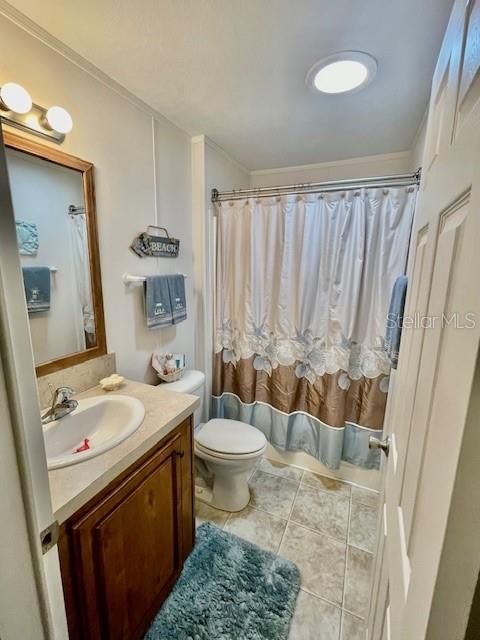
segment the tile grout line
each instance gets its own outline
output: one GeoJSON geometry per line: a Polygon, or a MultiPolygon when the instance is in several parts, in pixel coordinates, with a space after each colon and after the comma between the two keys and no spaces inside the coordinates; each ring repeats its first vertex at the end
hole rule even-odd
{"type": "Polygon", "coordinates": [[[354,482],[337,478],[333,476],[328,475],[325,473],[316,472],[306,468],[295,465],[282,462],[274,458],[270,458],[264,455],[263,457],[271,462],[275,462],[284,466],[293,468],[301,470],[303,473],[309,473],[313,475],[327,478],[340,483],[345,484],[351,487],[359,488],[375,494],[379,495],[380,491],[354,482]]]}
{"type": "MultiPolygon", "coordinates": [[[[342,494],[337,494],[330,490],[318,487],[313,487],[303,482],[303,476],[307,471],[303,471],[302,475],[298,481],[265,471],[260,468],[256,470],[274,477],[288,480],[288,481],[297,483],[298,485],[287,521],[287,527],[289,522],[315,533],[344,544],[347,544],[347,537],[345,539],[337,537],[301,523],[299,523],[291,518],[295,502],[301,487],[303,487],[313,492],[319,491],[332,497],[348,500],[349,506],[352,499],[352,495],[351,490],[348,495],[342,494]]],[[[249,504],[251,507],[272,516],[286,520],[282,517],[260,508],[253,506],[249,504]]],[[[347,521],[347,534],[348,536],[348,522],[350,511],[350,505],[347,521]]]]}
{"type": "Polygon", "coordinates": [[[307,489],[313,491],[319,491],[325,494],[342,498],[351,499],[351,491],[347,494],[341,493],[337,493],[329,489],[310,485],[302,480],[303,476],[302,473],[301,479],[297,480],[269,472],[259,468],[256,471],[278,478],[284,479],[289,481],[297,483],[307,489]]]}
{"type": "Polygon", "coordinates": [[[334,491],[326,488],[314,486],[311,485],[301,481],[300,484],[305,488],[312,491],[319,491],[323,493],[337,497],[348,499],[352,498],[351,497],[351,491],[347,494],[343,493],[337,493],[334,491]]]}
{"type": "Polygon", "coordinates": [[[297,484],[301,484],[301,480],[297,480],[269,472],[270,471],[264,471],[263,469],[259,468],[255,468],[254,473],[250,476],[249,480],[251,480],[254,474],[261,473],[267,475],[271,477],[277,478],[288,481],[289,482],[297,484]]]}
{"type": "Polygon", "coordinates": [[[304,473],[303,471],[299,481],[291,507],[288,518],[287,519],[286,525],[281,538],[277,551],[277,556],[279,553],[285,537],[286,532],[291,521],[291,515],[292,515],[295,504],[301,484],[301,478],[303,478],[304,473]]]}
{"type": "Polygon", "coordinates": [[[221,528],[223,530],[225,530],[225,528],[230,519],[232,515],[232,512],[230,512],[227,517],[221,528]]]}
{"type": "MultiPolygon", "coordinates": [[[[258,506],[254,506],[249,503],[244,509],[249,508],[255,511],[257,511],[268,516],[284,522],[288,525],[290,523],[317,535],[319,535],[333,541],[353,547],[358,550],[366,553],[372,556],[375,554],[355,545],[347,542],[347,538],[343,539],[333,536],[317,529],[315,529],[304,524],[293,521],[289,515],[288,518],[277,515],[260,508],[258,506]]],[[[227,518],[224,524],[221,528],[223,528],[234,514],[242,512],[234,512],[228,514],[227,518]]],[[[295,502],[296,495],[294,499],[295,502]]]]}
{"type": "MultiPolygon", "coordinates": [[[[297,526],[317,535],[320,535],[336,542],[347,545],[347,537],[343,538],[339,538],[332,535],[311,527],[302,523],[299,523],[291,519],[291,515],[293,511],[295,501],[297,497],[300,486],[298,488],[293,501],[289,516],[285,517],[274,514],[250,503],[246,506],[252,509],[260,512],[277,519],[285,521],[287,524],[291,523],[297,526]]],[[[350,545],[362,551],[364,550],[353,545],[350,545]]],[[[367,550],[366,553],[370,553],[367,550]]]]}
{"type": "MultiPolygon", "coordinates": [[[[307,470],[303,470],[299,480],[261,469],[259,464],[254,470],[249,479],[257,472],[265,473],[265,474],[292,482],[298,483],[311,490],[317,490],[330,495],[337,495],[341,497],[350,498],[355,502],[372,509],[376,509],[377,508],[368,503],[364,500],[360,498],[353,498],[353,493],[352,488],[359,488],[375,495],[379,497],[379,491],[346,481],[333,478],[333,477],[320,474],[316,474],[307,470]],[[335,482],[342,484],[350,488],[348,495],[340,493],[337,494],[333,491],[326,488],[314,486],[303,481],[304,473],[310,473],[315,476],[324,477],[335,482]]],[[[302,468],[291,465],[284,464],[284,466],[291,466],[296,469],[300,469],[302,468]]]]}
{"type": "MultiPolygon", "coordinates": [[[[280,516],[276,514],[272,514],[272,513],[260,508],[256,506],[254,506],[249,503],[245,509],[247,508],[251,508],[252,510],[257,511],[264,514],[277,519],[284,521],[284,522],[288,522],[288,518],[280,516]]],[[[240,512],[234,512],[237,513],[242,513],[240,512]]]]}
{"type": "MultiPolygon", "coordinates": [[[[350,495],[349,502],[349,508],[347,530],[347,535],[344,539],[319,530],[302,523],[297,522],[291,518],[298,493],[300,488],[301,482],[297,482],[298,486],[288,516],[281,516],[268,511],[250,503],[245,507],[262,513],[268,516],[285,522],[287,526],[291,523],[312,533],[325,537],[338,543],[346,544],[346,547],[350,546],[371,556],[375,557],[374,553],[355,544],[352,544],[350,540],[350,532],[351,510],[352,505],[355,501],[350,495]]],[[[220,528],[224,528],[235,513],[228,513],[227,518],[220,528]]],[[[320,490],[331,495],[335,495],[328,491],[320,490]]],[[[280,541],[283,542],[284,533],[280,541]]],[[[346,496],[339,496],[345,499],[346,496]]],[[[275,475],[266,473],[269,475],[275,475]]]]}
{"type": "Polygon", "coordinates": [[[342,613],[340,627],[340,640],[341,640],[343,632],[343,626],[345,606],[345,601],[347,582],[348,553],[348,549],[350,540],[351,516],[352,512],[352,508],[353,496],[350,496],[349,509],[347,531],[347,538],[345,550],[345,565],[343,585],[342,600],[342,613]]]}
{"type": "Polygon", "coordinates": [[[346,537],[342,539],[343,538],[336,537],[330,534],[308,526],[302,523],[298,523],[298,522],[290,518],[288,522],[293,524],[310,532],[328,539],[348,546],[347,539],[346,537]]]}
{"type": "MultiPolygon", "coordinates": [[[[304,471],[302,471],[298,478],[295,478],[283,475],[280,473],[275,473],[274,471],[270,470],[265,470],[260,464],[254,469],[265,473],[278,477],[296,482],[301,482],[301,478],[303,477],[304,473],[304,471]]],[[[301,471],[300,469],[297,470],[301,471]]]]}
{"type": "Polygon", "coordinates": [[[334,602],[323,596],[320,596],[309,590],[301,587],[300,590],[314,598],[330,605],[334,607],[340,611],[341,615],[343,611],[342,606],[337,603],[334,602]]]}
{"type": "Polygon", "coordinates": [[[350,610],[346,608],[342,608],[342,611],[347,614],[359,620],[364,623],[368,622],[367,621],[367,617],[363,617],[357,613],[350,610]]]}

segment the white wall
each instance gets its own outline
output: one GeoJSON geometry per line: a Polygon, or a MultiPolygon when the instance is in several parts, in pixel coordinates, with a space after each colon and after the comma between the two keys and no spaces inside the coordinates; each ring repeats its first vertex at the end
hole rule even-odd
{"type": "Polygon", "coordinates": [[[427,110],[420,126],[416,135],[413,146],[411,151],[410,160],[410,166],[412,171],[416,171],[420,167],[422,166],[424,150],[426,141],[426,134],[427,122],[428,110],[427,110]]]}
{"type": "Polygon", "coordinates": [[[143,319],[141,288],[129,289],[121,281],[122,273],[146,274],[176,272],[192,274],[191,189],[191,164],[189,136],[122,89],[61,44],[42,34],[42,38],[51,42],[54,49],[0,15],[0,85],[6,81],[17,81],[28,89],[34,101],[44,106],[59,104],[65,107],[73,116],[74,126],[61,149],[94,163],[101,263],[108,350],[116,352],[119,371],[132,379],[154,381],[154,377],[149,365],[151,352],[156,348],[186,352],[189,361],[193,363],[194,335],[192,280],[187,280],[187,321],[171,329],[148,330],[143,319]],[[179,259],[139,259],[128,249],[133,237],[156,221],[155,202],[158,202],[158,223],[166,225],[170,233],[181,240],[179,259]]]}
{"type": "Polygon", "coordinates": [[[209,210],[213,215],[213,207],[211,201],[211,192],[213,188],[220,190],[229,190],[235,188],[248,188],[250,183],[250,172],[238,162],[232,158],[222,149],[207,137],[205,137],[206,177],[206,200],[209,210]]]}
{"type": "Polygon", "coordinates": [[[195,353],[196,366],[206,373],[206,389],[204,418],[207,417],[211,390],[213,353],[213,296],[215,251],[214,238],[215,228],[214,212],[211,200],[211,191],[214,187],[220,190],[228,190],[232,188],[248,188],[250,176],[248,171],[205,136],[198,136],[192,139],[192,200],[194,247],[194,265],[196,312],[196,330],[195,353]]]}
{"type": "Polygon", "coordinates": [[[69,205],[83,206],[84,200],[81,173],[11,149],[6,149],[6,156],[14,210],[16,220],[35,224],[38,230],[39,244],[37,255],[33,256],[20,255],[22,266],[56,267],[57,271],[51,275],[51,302],[49,311],[29,314],[29,322],[36,364],[86,348],[81,305],[75,298],[76,291],[74,266],[72,261],[71,220],[67,210],[69,205]]]}
{"type": "Polygon", "coordinates": [[[410,172],[411,168],[410,152],[395,153],[373,156],[368,156],[339,161],[255,171],[251,172],[251,187],[263,187],[335,180],[391,175],[410,172]]]}

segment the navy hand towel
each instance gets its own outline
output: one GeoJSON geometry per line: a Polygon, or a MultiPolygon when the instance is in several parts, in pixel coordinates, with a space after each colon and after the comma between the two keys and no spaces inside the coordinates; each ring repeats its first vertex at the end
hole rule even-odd
{"type": "Polygon", "coordinates": [[[22,267],[24,286],[28,312],[33,313],[49,311],[50,307],[51,289],[51,275],[49,267],[22,267]]]}
{"type": "Polygon", "coordinates": [[[145,280],[144,290],[145,296],[145,314],[147,327],[152,328],[169,326],[173,324],[172,308],[168,276],[147,276],[145,280]]]}
{"type": "Polygon", "coordinates": [[[387,325],[385,339],[385,347],[387,355],[390,359],[392,368],[396,369],[398,364],[398,360],[401,337],[403,319],[408,279],[405,275],[397,277],[393,287],[389,309],[387,317],[387,325]]]}
{"type": "Polygon", "coordinates": [[[185,287],[185,278],[182,273],[176,275],[168,276],[170,296],[173,320],[173,324],[177,324],[187,319],[185,287]]]}

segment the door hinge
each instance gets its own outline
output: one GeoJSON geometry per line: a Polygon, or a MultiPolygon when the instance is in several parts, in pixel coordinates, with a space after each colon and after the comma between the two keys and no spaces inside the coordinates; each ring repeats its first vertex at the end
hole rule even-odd
{"type": "Polygon", "coordinates": [[[58,543],[59,537],[60,526],[57,520],[56,520],[46,528],[40,533],[40,539],[42,551],[42,555],[46,553],[54,546],[58,543]]]}

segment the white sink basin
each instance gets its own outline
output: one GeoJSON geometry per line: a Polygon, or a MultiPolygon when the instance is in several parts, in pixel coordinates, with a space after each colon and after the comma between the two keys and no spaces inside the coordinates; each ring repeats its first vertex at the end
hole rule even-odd
{"type": "Polygon", "coordinates": [[[79,400],[79,405],[72,413],[47,425],[44,429],[44,437],[46,449],[48,469],[54,469],[79,463],[101,454],[122,442],[139,428],[145,416],[145,409],[143,405],[138,399],[122,395],[110,395],[79,400]],[[80,448],[84,450],[75,451],[80,448]]]}

